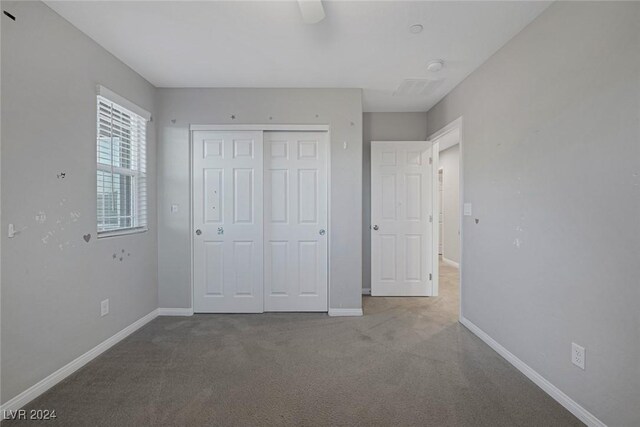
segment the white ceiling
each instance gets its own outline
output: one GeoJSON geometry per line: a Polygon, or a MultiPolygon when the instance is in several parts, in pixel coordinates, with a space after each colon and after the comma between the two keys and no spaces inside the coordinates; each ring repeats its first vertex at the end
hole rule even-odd
{"type": "Polygon", "coordinates": [[[315,26],[303,24],[296,1],[225,2],[155,1],[132,2],[74,1],[45,1],[49,6],[157,87],[338,87],[363,88],[364,111],[426,111],[438,101],[545,9],[549,2],[324,1],[327,18],[315,26]],[[423,95],[394,97],[393,93],[403,79],[445,79],[423,95]],[[440,58],[445,59],[445,68],[437,74],[426,71],[428,61],[440,58]],[[424,25],[424,31],[418,35],[409,33],[408,26],[417,23],[424,25]]]}

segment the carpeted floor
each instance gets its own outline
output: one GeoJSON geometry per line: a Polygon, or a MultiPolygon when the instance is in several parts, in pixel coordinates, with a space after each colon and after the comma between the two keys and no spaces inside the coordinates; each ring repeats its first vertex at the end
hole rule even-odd
{"type": "Polygon", "coordinates": [[[200,315],[188,318],[172,317],[158,318],[30,404],[27,408],[56,409],[57,419],[40,425],[89,426],[149,425],[204,426],[326,425],[397,426],[563,426],[582,425],[579,421],[457,322],[458,304],[457,270],[443,265],[441,269],[441,296],[433,298],[364,298],[364,316],[359,318],[332,318],[322,314],[200,315]]]}

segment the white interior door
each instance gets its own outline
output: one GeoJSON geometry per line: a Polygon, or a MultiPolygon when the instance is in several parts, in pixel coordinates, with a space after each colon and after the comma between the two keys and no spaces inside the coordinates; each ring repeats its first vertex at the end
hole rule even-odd
{"type": "Polygon", "coordinates": [[[208,131],[193,131],[193,170],[194,280],[194,311],[204,313],[247,313],[263,311],[263,197],[262,191],[263,163],[263,144],[262,131],[242,131],[230,132],[208,131]]]}
{"type": "Polygon", "coordinates": [[[264,164],[265,175],[264,184],[265,198],[264,220],[265,286],[265,311],[327,311],[328,284],[327,277],[328,258],[327,231],[327,171],[328,143],[327,132],[264,132],[265,151],[264,164]]]}
{"type": "Polygon", "coordinates": [[[418,142],[372,142],[371,155],[371,213],[372,277],[371,290],[373,296],[429,296],[433,294],[433,222],[432,194],[433,173],[431,161],[432,151],[430,142],[420,141],[418,142]]]}

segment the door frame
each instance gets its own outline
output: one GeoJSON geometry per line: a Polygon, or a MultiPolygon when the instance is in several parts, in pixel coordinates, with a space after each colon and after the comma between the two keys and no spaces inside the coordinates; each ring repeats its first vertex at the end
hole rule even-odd
{"type": "MultiPolygon", "coordinates": [[[[310,125],[274,124],[190,124],[189,129],[189,230],[190,252],[190,291],[191,313],[194,314],[194,247],[195,243],[194,236],[194,212],[193,205],[194,201],[193,188],[193,154],[194,150],[193,131],[275,131],[322,132],[326,132],[327,138],[327,307],[330,311],[331,279],[331,238],[332,234],[331,207],[331,134],[330,125],[320,125],[314,124],[310,125]]],[[[261,179],[264,180],[264,171],[261,179]]],[[[264,294],[263,296],[263,308],[264,306],[264,294]]]]}
{"type": "MultiPolygon", "coordinates": [[[[430,143],[431,147],[431,213],[431,223],[432,243],[431,247],[432,253],[432,265],[431,296],[438,296],[439,290],[439,246],[439,238],[437,237],[439,230],[439,223],[436,219],[436,212],[439,212],[438,181],[438,177],[439,153],[438,148],[429,138],[425,141],[411,141],[403,140],[399,141],[383,140],[377,140],[371,141],[371,146],[375,143],[392,143],[415,142],[421,142],[430,143]]],[[[371,265],[372,283],[373,281],[373,259],[371,265]]],[[[369,229],[371,234],[371,228],[374,221],[370,221],[369,229]]],[[[371,244],[370,253],[373,249],[373,244],[371,244]]],[[[372,185],[369,191],[373,193],[372,185]]],[[[372,167],[370,173],[374,173],[372,167]]],[[[373,211],[372,205],[369,211],[373,211]]]]}
{"type": "MultiPolygon", "coordinates": [[[[464,318],[462,306],[463,290],[462,284],[463,274],[463,262],[464,258],[463,243],[464,242],[463,235],[464,231],[463,226],[464,186],[464,170],[463,166],[464,162],[463,149],[464,149],[463,140],[463,116],[460,116],[429,136],[428,140],[434,142],[439,151],[439,144],[437,140],[443,136],[455,130],[459,130],[459,139],[458,143],[459,147],[459,228],[460,232],[459,237],[460,257],[458,270],[459,272],[459,279],[458,283],[459,291],[459,322],[464,318]]],[[[439,156],[434,156],[434,169],[439,169],[439,156]]],[[[439,234],[437,238],[439,245],[439,234]]]]}
{"type": "Polygon", "coordinates": [[[444,177],[443,170],[438,163],[437,173],[438,179],[438,193],[439,191],[438,200],[438,229],[438,251],[439,255],[444,254],[444,241],[440,238],[443,233],[444,227],[444,216],[442,211],[443,207],[442,198],[443,193],[444,177]],[[442,214],[442,224],[440,224],[440,218],[442,214]],[[440,250],[441,248],[442,245],[442,251],[440,250]]]}

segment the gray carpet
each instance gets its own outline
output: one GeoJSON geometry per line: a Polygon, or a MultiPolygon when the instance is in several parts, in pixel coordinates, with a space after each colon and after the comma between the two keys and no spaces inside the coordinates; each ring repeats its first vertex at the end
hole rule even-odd
{"type": "MultiPolygon", "coordinates": [[[[28,408],[56,409],[58,418],[39,425],[87,426],[152,425],[199,426],[210,425],[247,426],[281,425],[444,426],[560,426],[582,425],[579,421],[457,322],[458,299],[457,270],[443,265],[440,298],[365,298],[363,318],[331,318],[324,314],[198,315],[189,318],[163,317],[155,320],[30,404],[28,408]]],[[[26,422],[7,422],[2,425],[22,425],[26,422]]]]}

